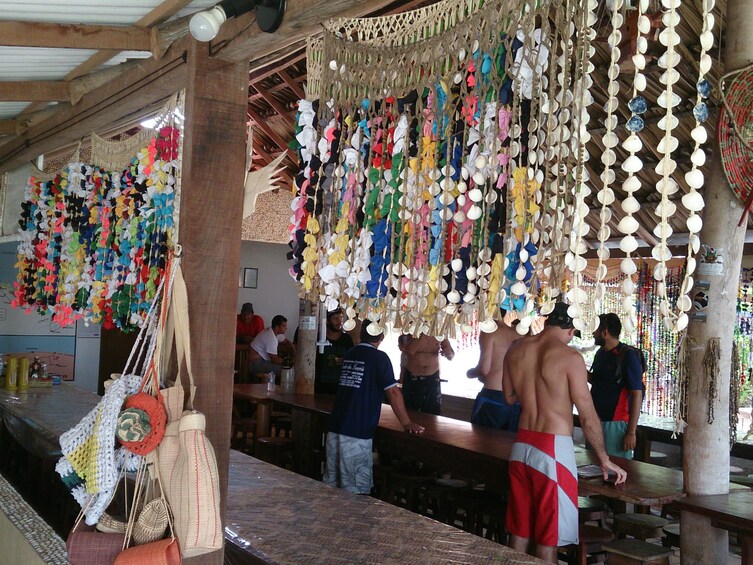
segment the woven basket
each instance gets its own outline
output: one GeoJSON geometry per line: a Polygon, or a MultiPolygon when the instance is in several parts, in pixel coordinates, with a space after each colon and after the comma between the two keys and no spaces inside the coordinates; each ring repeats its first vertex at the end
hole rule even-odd
{"type": "Polygon", "coordinates": [[[133,527],[132,538],[135,545],[140,545],[161,539],[164,535],[167,529],[168,523],[168,510],[164,500],[160,497],[151,501],[145,505],[133,527]]]}
{"type": "Polygon", "coordinates": [[[96,529],[101,532],[108,533],[125,533],[127,526],[126,522],[115,518],[109,514],[103,513],[96,525],[96,529]]]}
{"type": "Polygon", "coordinates": [[[753,152],[740,140],[741,136],[749,146],[753,143],[753,65],[738,74],[732,81],[724,93],[726,103],[723,111],[719,112],[719,120],[718,135],[724,171],[730,186],[741,202],[745,203],[753,186],[753,152]]]}

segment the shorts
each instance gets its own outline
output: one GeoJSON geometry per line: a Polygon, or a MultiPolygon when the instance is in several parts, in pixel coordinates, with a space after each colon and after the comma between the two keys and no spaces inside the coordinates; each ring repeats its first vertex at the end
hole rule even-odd
{"type": "Polygon", "coordinates": [[[633,459],[634,454],[633,450],[624,451],[623,447],[623,443],[627,428],[628,423],[624,421],[606,421],[602,423],[602,427],[604,438],[605,449],[608,455],[628,459],[633,459]]]}
{"type": "Polygon", "coordinates": [[[440,415],[442,402],[441,385],[438,371],[432,375],[424,376],[414,375],[405,370],[403,374],[402,391],[406,408],[410,410],[414,410],[430,414],[440,415]]]}
{"type": "Polygon", "coordinates": [[[507,511],[506,526],[511,535],[533,540],[536,544],[546,546],[561,546],[578,543],[578,483],[572,437],[519,429],[512,450],[509,466],[511,493],[507,511]]]}
{"type": "Polygon", "coordinates": [[[370,494],[373,484],[372,469],[373,465],[372,446],[372,439],[355,438],[337,433],[328,432],[326,442],[326,467],[323,482],[334,487],[339,487],[349,492],[357,494],[370,494]]]}
{"type": "Polygon", "coordinates": [[[483,388],[478,394],[473,407],[471,418],[471,423],[492,428],[513,431],[517,431],[521,408],[519,402],[511,405],[506,402],[502,391],[494,390],[483,388]]]}

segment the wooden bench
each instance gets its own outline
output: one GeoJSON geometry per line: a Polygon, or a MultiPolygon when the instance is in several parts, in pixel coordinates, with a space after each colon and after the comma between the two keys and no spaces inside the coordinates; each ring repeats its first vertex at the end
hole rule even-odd
{"type": "Polygon", "coordinates": [[[602,547],[608,554],[607,562],[611,565],[669,565],[669,557],[673,552],[671,549],[644,541],[635,539],[617,539],[602,545],[602,547]]]}
{"type": "Polygon", "coordinates": [[[651,538],[661,538],[663,534],[662,528],[668,524],[668,520],[661,517],[648,514],[620,514],[614,516],[613,531],[618,539],[623,538],[627,535],[644,541],[651,538]]]}

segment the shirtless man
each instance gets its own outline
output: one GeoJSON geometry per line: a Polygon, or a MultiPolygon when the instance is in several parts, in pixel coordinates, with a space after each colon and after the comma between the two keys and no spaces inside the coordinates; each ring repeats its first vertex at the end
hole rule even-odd
{"type": "MultiPolygon", "coordinates": [[[[477,378],[485,385],[478,394],[472,410],[471,423],[479,425],[512,431],[517,431],[521,405],[517,402],[512,405],[507,404],[502,391],[503,363],[507,350],[513,342],[521,337],[514,329],[500,320],[497,324],[497,329],[490,333],[480,332],[479,337],[480,356],[477,366],[467,371],[467,378],[477,378]]],[[[503,316],[507,312],[502,310],[503,316]]]]}
{"type": "Polygon", "coordinates": [[[510,347],[504,360],[503,387],[506,400],[511,404],[519,400],[521,404],[520,427],[513,445],[509,465],[511,493],[507,511],[506,526],[511,535],[509,544],[516,550],[529,553],[549,562],[557,563],[557,547],[578,542],[578,483],[572,439],[573,425],[572,405],[577,406],[583,430],[599,462],[605,481],[611,471],[616,484],[624,483],[627,473],[610,461],[605,451],[600,421],[594,407],[587,384],[587,372],[582,356],[567,346],[575,333],[572,318],[567,314],[568,304],[558,302],[545,323],[544,330],[537,335],[517,341],[510,347]]]}
{"type": "Polygon", "coordinates": [[[399,348],[403,354],[401,359],[402,365],[401,378],[403,394],[406,408],[436,415],[441,414],[441,392],[439,372],[439,354],[450,360],[454,357],[454,351],[448,339],[440,341],[428,335],[422,335],[417,338],[407,335],[401,335],[398,341],[399,348]]]}

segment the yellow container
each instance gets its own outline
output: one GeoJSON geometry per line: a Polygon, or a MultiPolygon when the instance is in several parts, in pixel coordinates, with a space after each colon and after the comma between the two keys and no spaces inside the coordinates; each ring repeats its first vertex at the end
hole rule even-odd
{"type": "Polygon", "coordinates": [[[18,361],[16,357],[12,356],[8,356],[6,366],[4,389],[14,391],[17,389],[17,381],[18,361]]]}
{"type": "Polygon", "coordinates": [[[18,390],[23,391],[28,390],[29,386],[29,369],[30,365],[28,357],[20,357],[18,364],[18,390]]]}

